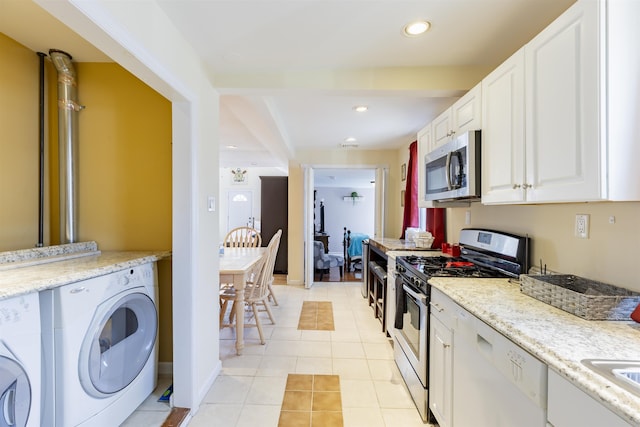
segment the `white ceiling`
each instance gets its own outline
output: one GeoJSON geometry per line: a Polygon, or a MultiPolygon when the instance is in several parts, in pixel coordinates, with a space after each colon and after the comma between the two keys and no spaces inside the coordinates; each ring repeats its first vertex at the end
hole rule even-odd
{"type": "MultiPolygon", "coordinates": [[[[155,0],[202,59],[221,94],[220,167],[287,166],[287,160],[303,149],[340,149],[346,137],[357,137],[358,150],[398,147],[415,140],[416,132],[449,106],[468,88],[457,82],[454,74],[469,67],[492,69],[523,45],[576,0],[280,0],[155,0]],[[420,18],[430,20],[433,28],[420,38],[406,38],[400,34],[404,23],[420,18]],[[351,109],[358,104],[367,104],[370,110],[362,115],[351,109]],[[450,83],[438,86],[428,79],[439,74],[438,80],[450,83]],[[226,145],[236,145],[237,149],[227,149],[226,145]]],[[[78,62],[104,62],[110,59],[29,0],[0,0],[0,32],[35,51],[47,52],[51,48],[65,50],[78,62]]]]}

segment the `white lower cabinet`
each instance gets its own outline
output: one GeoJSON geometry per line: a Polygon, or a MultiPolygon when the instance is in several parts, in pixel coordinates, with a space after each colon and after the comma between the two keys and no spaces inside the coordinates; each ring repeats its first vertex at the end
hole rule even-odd
{"type": "Polygon", "coordinates": [[[555,427],[629,427],[629,424],[584,392],[554,371],[549,369],[548,376],[548,425],[555,427]]]}
{"type": "Polygon", "coordinates": [[[547,369],[546,365],[461,307],[439,290],[432,287],[431,297],[429,382],[429,408],[441,427],[545,427],[547,419],[547,369]]]}
{"type": "Polygon", "coordinates": [[[453,351],[453,330],[455,326],[454,303],[437,289],[432,289],[431,301],[430,330],[429,391],[429,408],[438,421],[439,427],[452,427],[452,422],[453,351]]]}
{"type": "Polygon", "coordinates": [[[395,332],[396,295],[395,285],[396,287],[396,273],[395,268],[396,264],[395,260],[396,256],[389,256],[387,262],[387,275],[386,300],[386,314],[385,312],[386,331],[390,338],[393,339],[395,332]]]}
{"type": "Polygon", "coordinates": [[[428,406],[440,427],[626,427],[636,424],[630,424],[599,401],[586,393],[521,347],[459,305],[442,291],[432,286],[430,308],[430,346],[428,406]]]}

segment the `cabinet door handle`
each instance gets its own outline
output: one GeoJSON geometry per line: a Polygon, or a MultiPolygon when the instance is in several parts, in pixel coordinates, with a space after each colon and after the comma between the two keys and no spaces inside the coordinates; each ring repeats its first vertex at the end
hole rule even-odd
{"type": "Polygon", "coordinates": [[[436,303],[431,302],[429,303],[432,308],[439,312],[441,312],[445,309],[442,307],[441,307],[436,303]]]}
{"type": "Polygon", "coordinates": [[[513,187],[512,187],[514,190],[522,187],[520,184],[513,184],[513,187]]]}
{"type": "Polygon", "coordinates": [[[534,187],[530,184],[526,184],[526,183],[521,186],[525,189],[534,187]]]}

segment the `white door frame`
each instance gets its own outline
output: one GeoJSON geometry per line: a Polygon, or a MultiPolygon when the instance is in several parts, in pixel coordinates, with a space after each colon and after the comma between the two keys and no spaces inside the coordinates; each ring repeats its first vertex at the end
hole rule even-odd
{"type": "Polygon", "coordinates": [[[314,221],[313,216],[313,194],[315,185],[314,178],[314,169],[375,169],[375,200],[374,223],[374,236],[384,236],[385,213],[386,197],[386,184],[388,176],[388,167],[377,165],[302,165],[304,173],[304,202],[305,210],[304,215],[305,219],[304,223],[305,251],[304,274],[305,287],[309,288],[313,286],[314,275],[313,260],[313,241],[314,237],[313,228],[314,221]]]}
{"type": "Polygon", "coordinates": [[[314,278],[314,269],[313,265],[314,255],[313,251],[314,231],[314,217],[313,195],[314,185],[314,169],[311,167],[304,166],[304,222],[304,248],[305,253],[304,266],[304,280],[305,288],[310,288],[313,286],[314,278]],[[310,193],[311,197],[307,197],[310,193]]]}

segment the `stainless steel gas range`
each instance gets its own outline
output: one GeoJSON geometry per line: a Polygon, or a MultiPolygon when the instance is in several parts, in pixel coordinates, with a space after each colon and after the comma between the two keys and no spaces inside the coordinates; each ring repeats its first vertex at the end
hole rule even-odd
{"type": "Polygon", "coordinates": [[[528,238],[498,231],[483,229],[462,229],[460,235],[459,242],[461,250],[459,257],[441,256],[400,256],[396,258],[396,307],[394,343],[394,355],[396,363],[424,421],[432,421],[428,411],[429,365],[429,339],[430,287],[427,281],[432,277],[487,278],[504,277],[517,277],[528,270],[528,238]]]}

